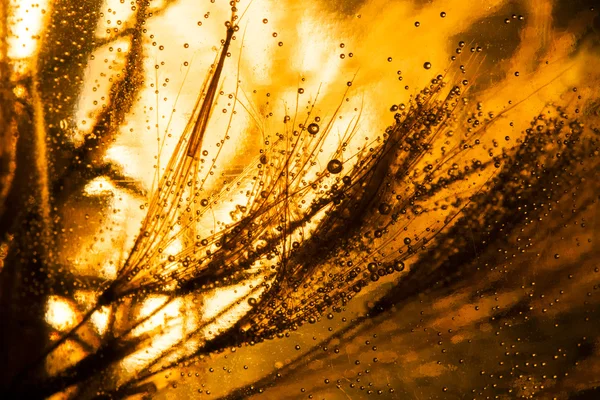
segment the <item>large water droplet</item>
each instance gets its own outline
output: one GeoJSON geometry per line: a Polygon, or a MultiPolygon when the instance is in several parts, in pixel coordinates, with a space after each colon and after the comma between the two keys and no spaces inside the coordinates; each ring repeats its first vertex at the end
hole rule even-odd
{"type": "Polygon", "coordinates": [[[312,123],[308,125],[307,130],[309,134],[314,135],[318,133],[320,128],[318,124],[314,123],[312,123]]]}
{"type": "Polygon", "coordinates": [[[343,167],[343,166],[342,162],[336,159],[334,159],[328,162],[327,169],[328,171],[333,174],[337,174],[341,172],[343,167]]]}

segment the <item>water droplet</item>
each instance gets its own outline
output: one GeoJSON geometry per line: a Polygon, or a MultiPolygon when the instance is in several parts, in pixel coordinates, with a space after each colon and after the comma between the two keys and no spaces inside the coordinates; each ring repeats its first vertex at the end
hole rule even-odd
{"type": "Polygon", "coordinates": [[[342,162],[336,159],[332,159],[327,165],[327,169],[330,173],[335,174],[339,174],[342,170],[343,166],[342,162]]]}
{"type": "Polygon", "coordinates": [[[391,211],[391,207],[389,204],[385,203],[381,203],[378,208],[379,213],[383,215],[388,215],[391,211]]]}
{"type": "Polygon", "coordinates": [[[394,262],[394,269],[399,272],[403,271],[405,269],[405,265],[402,261],[398,260],[394,262]]]}

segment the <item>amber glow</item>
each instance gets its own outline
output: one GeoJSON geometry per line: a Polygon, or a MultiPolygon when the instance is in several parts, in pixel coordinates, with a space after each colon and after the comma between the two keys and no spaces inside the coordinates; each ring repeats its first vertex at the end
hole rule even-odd
{"type": "MultiPolygon", "coordinates": [[[[44,306],[45,372],[51,379],[87,357],[116,357],[100,371],[82,371],[82,387],[58,390],[67,398],[108,393],[135,393],[135,384],[149,384],[158,398],[205,396],[225,396],[244,386],[260,397],[254,384],[279,372],[297,377],[270,384],[267,398],[310,395],[353,397],[366,380],[388,395],[393,384],[403,396],[431,396],[420,388],[437,378],[446,393],[448,382],[459,386],[454,395],[466,394],[468,379],[445,378],[468,367],[488,390],[488,374],[503,375],[500,386],[516,396],[542,393],[547,376],[568,376],[566,367],[552,367],[552,357],[579,366],[570,338],[542,358],[540,372],[518,374],[519,356],[529,354],[559,326],[591,318],[593,270],[596,197],[587,195],[598,149],[592,132],[598,124],[598,51],[597,11],[586,7],[567,13],[559,1],[539,0],[469,2],[464,0],[410,1],[247,0],[240,1],[154,0],[150,2],[105,0],[78,14],[76,1],[7,1],[6,59],[11,61],[8,81],[16,104],[5,132],[30,126],[36,193],[24,199],[39,198],[40,228],[27,238],[35,267],[30,275],[47,279],[51,288],[39,295],[44,306]],[[500,346],[499,354],[514,354],[515,361],[476,360],[464,368],[465,348],[478,339],[478,348],[500,346]],[[540,340],[509,330],[539,321],[540,340]],[[71,25],[78,35],[60,40],[46,33],[71,25]],[[577,167],[568,173],[561,156],[577,148],[577,167]],[[515,195],[490,193],[500,179],[515,195]],[[460,219],[487,194],[491,201],[460,219]],[[548,180],[533,194],[528,191],[540,176],[548,180]],[[580,274],[562,272],[572,265],[586,266],[580,274]],[[446,274],[434,268],[454,261],[446,274]],[[410,291],[433,279],[419,294],[410,291]],[[537,150],[540,154],[534,163],[527,158],[537,150]],[[294,364],[305,355],[311,363],[294,364]],[[457,237],[443,236],[456,227],[457,237]]],[[[566,377],[559,388],[566,394],[591,386],[566,377]]],[[[0,250],[14,245],[12,233],[0,238],[0,250]]],[[[598,360],[581,358],[591,371],[600,371],[598,360]]],[[[589,332],[575,323],[579,344],[589,332]]],[[[11,154],[10,173],[21,159],[11,154]]],[[[15,155],[20,134],[11,135],[15,155]]]]}
{"type": "MultiPolygon", "coordinates": [[[[216,174],[209,176],[204,188],[208,192],[220,184],[219,174],[248,163],[262,140],[285,128],[281,122],[287,114],[300,119],[315,100],[313,115],[327,121],[341,102],[342,107],[329,128],[329,132],[313,167],[314,171],[323,169],[341,141],[352,131],[352,140],[342,158],[352,163],[365,138],[374,137],[390,123],[386,104],[405,103],[437,73],[448,73],[456,79],[462,79],[454,64],[465,64],[468,79],[485,78],[486,48],[481,54],[468,51],[478,43],[468,42],[463,53],[454,63],[449,60],[457,45],[447,40],[505,5],[502,1],[489,2],[482,8],[457,0],[417,8],[408,2],[390,4],[383,1],[368,1],[351,16],[337,17],[317,3],[289,4],[286,8],[269,1],[254,1],[245,12],[238,38],[234,43],[209,128],[209,135],[202,148],[209,162],[220,150],[216,174]],[[231,95],[239,83],[239,105],[233,110],[231,95]],[[226,130],[229,137],[222,145],[217,146],[226,130]],[[427,61],[434,66],[425,72],[422,64],[427,61]],[[442,21],[438,15],[441,9],[448,14],[442,21]],[[411,21],[420,21],[417,29],[411,21]]],[[[143,46],[147,53],[144,64],[146,85],[115,141],[105,151],[105,160],[119,166],[132,181],[141,182],[147,196],[151,196],[189,116],[206,71],[214,60],[224,33],[222,22],[230,11],[224,2],[195,8],[190,1],[180,1],[170,7],[164,14],[149,20],[143,46]]],[[[532,5],[525,21],[512,21],[527,26],[522,32],[525,38],[511,59],[501,61],[500,66],[507,76],[479,89],[478,97],[490,112],[500,113],[523,100],[528,101],[512,109],[485,133],[484,141],[502,140],[506,134],[516,135],[529,124],[528,117],[542,107],[550,97],[558,97],[586,77],[595,55],[584,51],[574,59],[565,58],[570,49],[567,35],[557,32],[543,38],[554,44],[544,48],[534,33],[549,22],[548,5],[532,5]],[[538,51],[547,51],[548,65],[534,66],[527,60],[538,51]]],[[[73,142],[79,143],[90,133],[109,93],[110,82],[120,74],[130,47],[126,39],[117,39],[97,48],[86,72],[86,85],[80,99],[73,142]]],[[[86,246],[72,249],[70,258],[85,259],[85,265],[100,265],[99,272],[113,276],[124,258],[106,264],[107,254],[119,247],[123,258],[138,232],[143,212],[129,212],[130,217],[122,218],[124,210],[143,208],[144,201],[113,187],[106,178],[100,177],[90,182],[85,189],[87,196],[110,194],[114,208],[120,210],[111,217],[112,229],[123,233],[117,242],[98,247],[91,254],[86,246]]],[[[123,367],[132,371],[183,338],[199,321],[181,320],[183,300],[169,301],[165,296],[145,300],[138,314],[142,318],[168,302],[165,308],[134,330],[137,335],[164,327],[153,342],[153,353],[143,351],[124,360],[123,367]]],[[[107,40],[132,24],[132,8],[108,1],[103,8],[105,15],[96,31],[97,40],[107,40]]],[[[207,215],[196,231],[201,238],[213,233],[216,225],[231,223],[236,206],[245,202],[244,192],[234,192],[207,215]]],[[[248,293],[248,284],[217,290],[204,300],[203,318],[209,319],[248,293]]],[[[205,327],[204,340],[232,325],[249,307],[240,305],[229,317],[220,317],[218,325],[205,327]]],[[[52,303],[54,323],[65,327],[66,309],[62,303],[52,303]]],[[[183,249],[178,238],[163,249],[165,255],[176,254],[183,249]]],[[[483,175],[464,189],[475,191],[490,175],[483,175]]],[[[417,230],[423,229],[435,221],[422,219],[417,230]]],[[[304,172],[315,179],[310,168],[304,172]]]]}

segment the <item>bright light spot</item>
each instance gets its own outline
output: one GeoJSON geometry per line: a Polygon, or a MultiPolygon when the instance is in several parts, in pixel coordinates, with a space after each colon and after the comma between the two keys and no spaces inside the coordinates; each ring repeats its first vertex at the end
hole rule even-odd
{"type": "Polygon", "coordinates": [[[134,151],[135,147],[124,145],[122,146],[113,146],[108,149],[105,156],[105,161],[114,163],[120,165],[125,175],[135,177],[139,176],[144,170],[153,170],[147,163],[141,162],[134,151]]]}
{"type": "Polygon", "coordinates": [[[149,319],[135,328],[132,333],[134,335],[141,335],[148,332],[151,337],[151,343],[143,349],[134,353],[123,359],[120,364],[126,371],[134,371],[150,362],[163,352],[169,349],[184,337],[188,325],[186,319],[191,318],[195,320],[190,314],[182,311],[183,304],[183,299],[178,299],[169,301],[167,296],[152,296],[145,301],[139,312],[139,320],[149,316],[149,319]]]}
{"type": "MultiPolygon", "coordinates": [[[[210,339],[216,337],[220,331],[226,330],[239,321],[252,307],[247,301],[240,301],[240,299],[248,295],[252,289],[264,281],[261,277],[226,289],[220,288],[215,290],[213,294],[208,294],[204,302],[203,319],[206,323],[202,330],[205,339],[210,339]]],[[[253,296],[258,298],[264,289],[260,288],[253,296]]]]}
{"type": "Polygon", "coordinates": [[[34,1],[18,0],[12,2],[12,15],[10,27],[11,34],[8,39],[9,48],[8,57],[16,59],[23,59],[33,56],[37,49],[38,45],[38,37],[44,24],[44,18],[47,14],[46,9],[48,6],[48,0],[36,0],[34,1]]]}
{"type": "Polygon", "coordinates": [[[139,312],[139,319],[148,318],[148,320],[141,324],[134,330],[134,334],[137,335],[150,331],[160,326],[166,327],[169,322],[180,316],[181,299],[175,300],[164,306],[165,302],[169,301],[167,296],[153,296],[145,300],[139,312]]]}
{"type": "Polygon", "coordinates": [[[93,180],[86,185],[84,189],[84,194],[91,196],[103,194],[112,193],[115,189],[114,185],[110,181],[107,177],[98,177],[93,180]]]}
{"type": "Polygon", "coordinates": [[[117,266],[114,262],[112,263],[107,263],[102,266],[101,271],[103,276],[108,279],[113,280],[111,279],[116,279],[117,273],[117,266]]]}
{"type": "Polygon", "coordinates": [[[25,87],[22,85],[17,85],[13,88],[13,92],[14,94],[17,98],[24,98],[26,91],[25,87]]]}
{"type": "MultiPolygon", "coordinates": [[[[220,288],[217,290],[205,300],[204,307],[203,317],[208,320],[216,316],[232,305],[241,298],[248,294],[251,290],[247,283],[243,283],[229,288],[220,288]]],[[[262,280],[256,280],[248,284],[254,285],[262,280]]]]}
{"type": "Polygon", "coordinates": [[[77,316],[71,305],[65,300],[57,296],[51,296],[48,300],[46,307],[45,319],[47,323],[57,330],[65,330],[73,326],[77,323],[77,316]]]}
{"type": "Polygon", "coordinates": [[[104,307],[93,313],[91,317],[91,321],[94,326],[100,335],[105,333],[108,326],[108,322],[110,313],[110,309],[108,307],[104,307]]]}
{"type": "MultiPolygon", "coordinates": [[[[176,255],[183,251],[183,245],[180,239],[175,239],[172,243],[167,246],[164,252],[167,255],[176,255]]],[[[180,232],[179,228],[174,231],[174,236],[180,232]]]]}

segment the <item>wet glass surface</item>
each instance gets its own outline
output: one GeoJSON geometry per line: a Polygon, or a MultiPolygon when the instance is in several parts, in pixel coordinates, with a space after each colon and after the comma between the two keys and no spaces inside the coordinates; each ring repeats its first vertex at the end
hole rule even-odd
{"type": "Polygon", "coordinates": [[[0,0],[0,398],[110,399],[205,399],[515,399],[600,399],[598,200],[600,155],[600,15],[594,1],[578,0],[394,0],[239,0],[0,0]]]}

